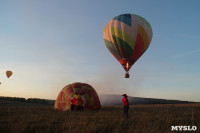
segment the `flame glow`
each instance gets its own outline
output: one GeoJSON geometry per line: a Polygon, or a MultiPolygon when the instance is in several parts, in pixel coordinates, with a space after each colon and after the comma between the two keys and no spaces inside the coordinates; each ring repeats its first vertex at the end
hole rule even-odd
{"type": "Polygon", "coordinates": [[[129,65],[127,61],[126,68],[128,69],[129,66],[127,65],[129,65]]]}

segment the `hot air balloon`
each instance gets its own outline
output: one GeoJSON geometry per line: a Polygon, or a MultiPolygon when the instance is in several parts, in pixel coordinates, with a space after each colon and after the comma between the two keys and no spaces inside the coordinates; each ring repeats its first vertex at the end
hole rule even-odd
{"type": "Polygon", "coordinates": [[[117,16],[112,19],[106,24],[103,35],[104,41],[107,47],[111,53],[119,62],[123,67],[126,72],[125,77],[125,78],[129,78],[129,74],[128,72],[134,63],[139,59],[149,46],[152,39],[152,29],[149,23],[143,18],[137,15],[133,14],[123,14],[118,16],[117,16]]]}
{"type": "Polygon", "coordinates": [[[97,110],[101,108],[101,106],[99,98],[94,88],[91,86],[85,83],[76,82],[68,85],[63,88],[58,95],[56,101],[54,105],[54,109],[56,110],[63,111],[70,110],[74,110],[74,107],[80,106],[80,105],[86,110],[97,110]]]}
{"type": "Polygon", "coordinates": [[[13,73],[11,72],[13,71],[6,71],[6,75],[8,79],[13,73]]]}

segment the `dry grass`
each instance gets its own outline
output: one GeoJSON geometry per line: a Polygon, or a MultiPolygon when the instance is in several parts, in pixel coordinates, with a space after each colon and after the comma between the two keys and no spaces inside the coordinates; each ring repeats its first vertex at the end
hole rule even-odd
{"type": "Polygon", "coordinates": [[[131,106],[129,112],[129,119],[125,119],[122,114],[122,106],[105,106],[99,111],[72,112],[62,112],[54,111],[52,106],[48,106],[28,104],[7,104],[3,103],[5,104],[0,104],[0,133],[19,133],[23,132],[32,133],[67,133],[69,129],[71,120],[72,122],[71,133],[166,133],[171,132],[171,125],[185,125],[189,126],[196,125],[199,130],[195,132],[200,132],[200,104],[161,105],[139,105],[131,106]]]}

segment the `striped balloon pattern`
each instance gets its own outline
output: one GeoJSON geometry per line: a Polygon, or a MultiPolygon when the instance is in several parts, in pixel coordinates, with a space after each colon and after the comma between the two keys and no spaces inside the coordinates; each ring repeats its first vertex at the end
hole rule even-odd
{"type": "Polygon", "coordinates": [[[152,39],[152,29],[149,23],[143,18],[137,15],[133,14],[124,14],[117,16],[112,19],[106,24],[103,35],[104,40],[107,47],[114,57],[118,60],[125,70],[127,73],[131,67],[140,57],[146,50],[149,46],[152,39]]]}
{"type": "Polygon", "coordinates": [[[64,111],[69,110],[71,109],[71,105],[76,103],[75,99],[73,99],[77,96],[85,97],[84,98],[85,100],[84,109],[89,110],[96,110],[101,109],[101,106],[99,98],[94,88],[88,84],[84,83],[77,82],[68,85],[63,88],[58,95],[58,96],[55,102],[54,107],[55,110],[64,111]]]}

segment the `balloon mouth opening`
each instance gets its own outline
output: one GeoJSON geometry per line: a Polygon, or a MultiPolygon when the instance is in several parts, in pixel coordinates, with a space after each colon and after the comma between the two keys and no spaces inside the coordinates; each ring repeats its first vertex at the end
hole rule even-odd
{"type": "Polygon", "coordinates": [[[129,78],[129,73],[127,72],[126,71],[125,78],[129,78]]]}

